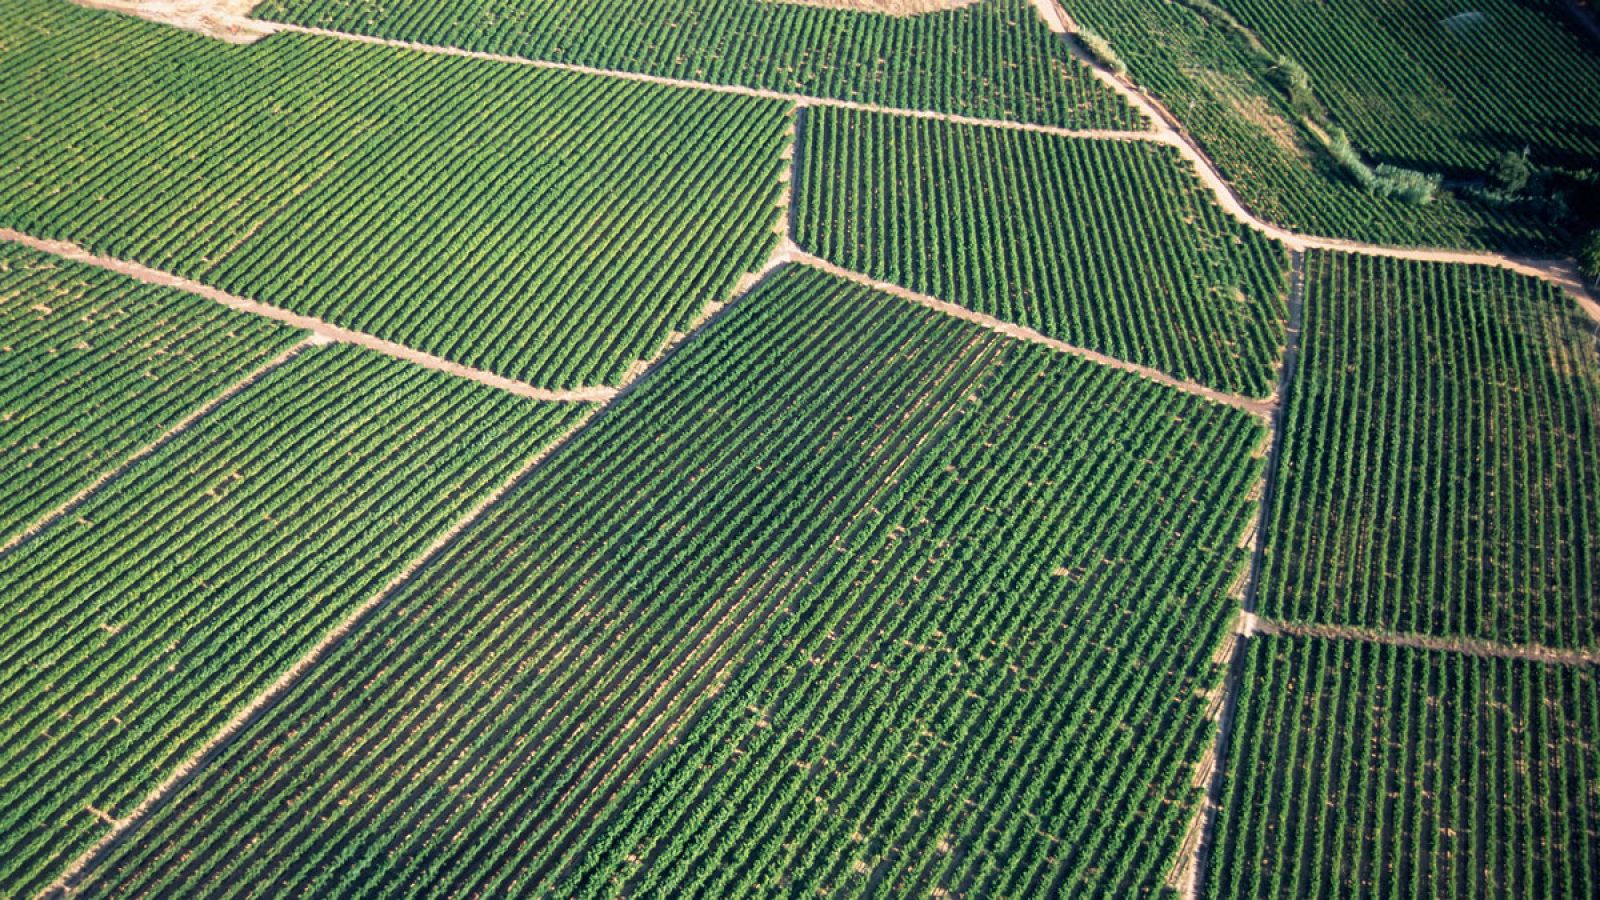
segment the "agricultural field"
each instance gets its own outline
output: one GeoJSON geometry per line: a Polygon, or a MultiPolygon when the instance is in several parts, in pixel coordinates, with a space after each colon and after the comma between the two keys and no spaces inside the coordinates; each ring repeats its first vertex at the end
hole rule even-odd
{"type": "Polygon", "coordinates": [[[977,0],[946,11],[902,18],[779,0],[477,0],[391,0],[380,5],[360,0],[265,0],[253,12],[260,19],[536,59],[901,107],[1084,128],[1137,128],[1137,113],[1072,62],[1064,47],[1045,27],[1028,0],[977,0]]]}
{"type": "Polygon", "coordinates": [[[0,17],[0,898],[153,897],[1204,897],[1600,896],[1600,219],[1593,86],[1600,78],[1600,32],[1583,2],[1326,0],[603,0],[8,0],[0,17]]]}
{"type": "Polygon", "coordinates": [[[1031,895],[1047,890],[1118,895],[1160,887],[1188,819],[1192,771],[1208,737],[1204,691],[1218,677],[1211,655],[1231,612],[1225,589],[1245,558],[1239,547],[1264,429],[1247,414],[998,335],[805,268],[788,267],[739,304],[479,522],[88,875],[88,895],[219,889],[241,881],[309,895],[362,895],[385,883],[433,896],[540,892],[739,895],[783,889],[1031,895]]]}
{"type": "Polygon", "coordinates": [[[1582,43],[1590,39],[1575,28],[1562,0],[1418,0],[1399,4],[1385,0],[1336,0],[1322,3],[1273,0],[1219,0],[1272,49],[1304,65],[1320,98],[1361,147],[1379,159],[1430,170],[1482,173],[1501,152],[1524,152],[1539,162],[1582,167],[1600,165],[1600,57],[1582,43]]]}
{"type": "Polygon", "coordinates": [[[1600,430],[1600,343],[1595,324],[1549,284],[1495,269],[1314,252],[1307,258],[1305,320],[1281,459],[1281,487],[1272,516],[1260,605],[1264,613],[1294,620],[1572,648],[1594,648],[1600,637],[1600,430]]]}
{"type": "Polygon", "coordinates": [[[1171,148],[1147,143],[1075,139],[841,110],[820,109],[806,112],[798,186],[797,240],[803,247],[834,262],[1074,343],[1220,389],[1255,396],[1268,395],[1284,336],[1286,253],[1268,239],[1224,214],[1171,148]]]}
{"type": "Polygon", "coordinates": [[[242,48],[53,0],[14,0],[23,13],[0,18],[0,84],[24,85],[0,119],[0,224],[174,271],[222,289],[402,343],[474,367],[551,389],[615,383],[763,261],[776,242],[778,180],[791,120],[784,104],[290,35],[242,48]]]}
{"type": "Polygon", "coordinates": [[[239,708],[310,649],[326,631],[378,590],[469,507],[576,418],[581,406],[542,405],[352,347],[306,348],[144,459],[69,514],[0,558],[0,663],[7,675],[0,689],[0,880],[7,894],[30,895],[137,803],[239,708]]]}
{"type": "MultiPolygon", "coordinates": [[[[1272,61],[1283,51],[1267,45],[1264,61],[1224,25],[1220,8],[1203,0],[1064,0],[1063,4],[1081,25],[1106,40],[1125,64],[1130,78],[1153,96],[1181,123],[1251,210],[1266,220],[1296,231],[1393,245],[1547,250],[1572,240],[1571,227],[1539,211],[1484,206],[1448,184],[1428,203],[1416,205],[1395,197],[1376,196],[1361,187],[1325,149],[1323,139],[1306,125],[1280,85],[1281,72],[1272,61]]],[[[1314,8],[1315,4],[1295,2],[1278,6],[1314,8]]],[[[1369,69],[1351,70],[1365,76],[1369,69]]]]}
{"type": "Polygon", "coordinates": [[[1219,898],[1332,896],[1587,897],[1600,893],[1600,750],[1600,686],[1593,667],[1562,666],[1341,640],[1273,637],[1250,641],[1236,729],[1239,751],[1230,763],[1207,896],[1219,898]]]}
{"type": "Polygon", "coordinates": [[[0,547],[14,542],[29,525],[91,484],[99,472],[109,469],[304,336],[263,319],[241,315],[187,294],[143,285],[109,273],[10,245],[0,246],[0,480],[6,487],[0,503],[0,547]]]}

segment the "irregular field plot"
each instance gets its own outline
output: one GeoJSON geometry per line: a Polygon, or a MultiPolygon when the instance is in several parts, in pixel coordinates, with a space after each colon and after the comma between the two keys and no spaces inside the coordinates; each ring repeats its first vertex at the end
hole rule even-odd
{"type": "Polygon", "coordinates": [[[1283,339],[1285,255],[1277,245],[1223,214],[1174,150],[1146,144],[1073,139],[823,108],[804,114],[798,238],[803,245],[830,260],[1076,344],[1230,391],[1260,396],[1270,393],[1274,365],[1283,339]]]}
{"type": "Polygon", "coordinates": [[[24,10],[0,23],[0,222],[31,233],[68,239],[507,376],[552,388],[618,382],[634,361],[648,357],[771,250],[788,117],[782,104],[293,35],[242,48],[52,0],[18,0],[24,10]]]}
{"type": "Polygon", "coordinates": [[[0,244],[0,485],[0,545],[190,413],[303,336],[298,331],[233,312],[214,303],[10,245],[0,244]]]}
{"type": "Polygon", "coordinates": [[[1557,0],[1333,0],[1329,2],[1266,0],[1221,0],[1275,52],[1287,54],[1305,66],[1336,120],[1351,131],[1358,145],[1381,158],[1430,169],[1450,168],[1482,171],[1502,152],[1528,149],[1536,160],[1588,166],[1600,160],[1600,60],[1557,0]]]}
{"type": "Polygon", "coordinates": [[[1593,897],[1600,891],[1600,750],[1600,689],[1593,667],[1556,666],[1351,641],[1269,637],[1251,639],[1206,892],[1211,897],[1390,896],[1469,897],[1593,897]]]}
{"type": "Polygon", "coordinates": [[[1545,283],[1497,269],[1315,253],[1308,256],[1304,335],[1291,396],[1260,604],[1266,614],[1298,620],[1566,647],[1593,647],[1600,634],[1600,368],[1600,345],[1594,326],[1567,296],[1545,283]]]}
{"type": "Polygon", "coordinates": [[[1425,206],[1372,196],[1356,184],[1300,125],[1281,92],[1268,81],[1274,75],[1234,44],[1226,29],[1176,0],[1065,0],[1064,5],[1082,24],[1107,39],[1129,67],[1131,79],[1156,97],[1177,117],[1252,210],[1269,221],[1297,231],[1397,245],[1480,247],[1543,245],[1552,239],[1548,222],[1517,218],[1466,204],[1446,190],[1425,206]]]}
{"type": "Polygon", "coordinates": [[[1027,0],[983,0],[956,10],[900,17],[761,0],[460,0],[442,6],[432,0],[393,0],[380,6],[361,0],[266,0],[253,11],[258,18],[533,58],[897,106],[1090,128],[1143,128],[1138,115],[1074,61],[1027,0]]]}
{"type": "Polygon", "coordinates": [[[1204,695],[1220,676],[1210,659],[1230,617],[1225,588],[1244,560],[1238,547],[1264,432],[1252,416],[962,323],[807,269],[784,268],[521,484],[118,846],[89,877],[89,894],[270,886],[273,891],[351,897],[401,883],[418,896],[625,892],[631,896],[863,889],[871,878],[890,893],[1128,893],[1160,886],[1194,807],[1193,772],[1210,734],[1204,695]]]}
{"type": "Polygon", "coordinates": [[[120,818],[269,682],[311,648],[322,634],[394,576],[439,533],[577,414],[575,407],[543,406],[351,347],[308,350],[262,378],[91,497],[73,513],[0,560],[0,745],[0,885],[29,897],[108,828],[97,813],[120,818]]]}

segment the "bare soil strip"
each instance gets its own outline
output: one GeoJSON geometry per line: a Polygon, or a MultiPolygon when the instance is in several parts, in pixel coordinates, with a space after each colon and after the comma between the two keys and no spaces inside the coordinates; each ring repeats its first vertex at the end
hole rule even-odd
{"type": "Polygon", "coordinates": [[[232,309],[263,317],[305,330],[327,341],[353,344],[370,350],[538,401],[584,403],[604,402],[614,397],[618,389],[606,386],[559,390],[545,389],[457,363],[372,335],[337,326],[324,321],[254,300],[233,295],[195,281],[137,263],[96,255],[72,243],[38,238],[0,226],[0,240],[118,273],[144,283],[181,290],[213,301],[232,309]]]}
{"type": "Polygon", "coordinates": [[[1274,401],[1255,399],[1227,393],[1179,379],[1160,371],[1049,337],[1031,328],[1015,324],[866,275],[837,265],[796,247],[790,256],[794,261],[920,305],[940,313],[978,325],[1005,336],[1034,343],[1102,365],[1131,373],[1166,386],[1244,411],[1264,419],[1269,419],[1275,406],[1274,401]]]}
{"type": "Polygon", "coordinates": [[[1535,644],[1513,645],[1483,639],[1388,632],[1364,627],[1326,624],[1308,624],[1261,618],[1255,618],[1254,630],[1261,635],[1274,636],[1278,635],[1336,640],[1364,641],[1392,646],[1434,651],[1452,652],[1488,658],[1495,658],[1574,666],[1600,665],[1600,650],[1584,650],[1553,648],[1535,644]]]}
{"type": "Polygon", "coordinates": [[[839,10],[877,14],[895,17],[906,17],[953,10],[973,5],[978,0],[767,0],[767,2],[791,4],[839,10]]]}
{"type": "Polygon", "coordinates": [[[152,441],[136,450],[58,506],[46,512],[32,523],[0,545],[1,558],[52,524],[79,507],[88,499],[141,460],[147,457],[207,416],[226,401],[257,381],[266,374],[284,364],[308,347],[327,342],[319,337],[313,336],[290,347],[264,363],[189,413],[152,441]]]}
{"type": "Polygon", "coordinates": [[[1217,727],[1212,745],[1197,768],[1196,782],[1205,792],[1181,846],[1171,885],[1189,900],[1199,896],[1214,835],[1215,822],[1222,800],[1222,778],[1244,668],[1246,643],[1257,627],[1256,602],[1264,559],[1266,525],[1277,481],[1286,414],[1285,398],[1294,373],[1303,321],[1305,252],[1292,251],[1288,300],[1288,329],[1269,422],[1268,450],[1262,478],[1254,492],[1258,501],[1256,513],[1246,531],[1245,546],[1252,552],[1239,598],[1240,607],[1234,633],[1227,637],[1220,663],[1226,668],[1215,708],[1217,727]]]}
{"type": "Polygon", "coordinates": [[[1080,45],[1077,39],[1079,28],[1057,0],[1033,0],[1041,17],[1053,31],[1061,35],[1072,55],[1092,72],[1095,77],[1124,98],[1149,119],[1155,129],[1156,141],[1174,146],[1193,166],[1226,212],[1255,230],[1288,246],[1292,250],[1319,249],[1430,262],[1490,265],[1546,280],[1568,292],[1590,318],[1600,321],[1600,304],[1585,286],[1573,260],[1546,258],[1477,251],[1383,246],[1342,239],[1302,235],[1270,223],[1256,216],[1227,182],[1214,163],[1189,136],[1175,116],[1126,78],[1109,71],[1080,45]]]}

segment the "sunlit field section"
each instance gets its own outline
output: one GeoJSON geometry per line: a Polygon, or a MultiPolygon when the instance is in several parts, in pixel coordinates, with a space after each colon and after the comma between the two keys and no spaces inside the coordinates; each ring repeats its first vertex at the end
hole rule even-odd
{"type": "Polygon", "coordinates": [[[29,897],[124,815],[235,713],[472,506],[579,414],[580,406],[539,404],[352,347],[309,348],[238,394],[90,497],[70,515],[0,559],[0,786],[0,882],[6,893],[29,897]]]}
{"type": "Polygon", "coordinates": [[[653,895],[882,890],[897,894],[1131,893],[1160,887],[1194,808],[1193,768],[1210,740],[1207,693],[1221,676],[1211,658],[1227,626],[1263,429],[1250,415],[961,322],[809,269],[788,267],[712,324],[486,515],[89,871],[88,895],[238,888],[363,897],[400,883],[418,897],[552,893],[653,895]]]}

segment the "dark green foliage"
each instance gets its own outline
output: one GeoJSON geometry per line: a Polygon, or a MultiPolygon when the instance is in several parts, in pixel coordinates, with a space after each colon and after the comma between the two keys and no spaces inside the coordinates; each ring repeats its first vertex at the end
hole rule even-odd
{"type": "Polygon", "coordinates": [[[89,878],[89,895],[250,890],[318,896],[378,896],[403,883],[409,896],[710,895],[860,891],[871,877],[891,896],[965,890],[973,896],[1127,895],[1160,889],[1197,798],[1191,778],[1211,732],[1204,695],[1219,676],[1211,657],[1234,607],[1225,590],[1244,560],[1238,547],[1264,430],[1249,415],[924,310],[807,269],[788,268],[713,324],[499,504],[116,848],[89,878]]]}
{"type": "Polygon", "coordinates": [[[1600,358],[1595,327],[1566,295],[1546,283],[1498,269],[1317,253],[1309,255],[1301,354],[1291,392],[1260,603],[1265,614],[1298,620],[1566,647],[1593,647],[1600,635],[1600,358]]]}
{"type": "Polygon", "coordinates": [[[0,883],[8,895],[32,896],[108,828],[96,813],[120,818],[335,624],[392,578],[437,535],[579,413],[576,407],[546,406],[353,348],[309,349],[247,388],[92,496],[74,513],[0,559],[0,784],[0,883]]]}
{"type": "Polygon", "coordinates": [[[1142,143],[1085,140],[847,111],[817,110],[804,117],[797,236],[801,245],[832,261],[1046,334],[1227,391],[1262,396],[1269,393],[1283,332],[1286,257],[1279,246],[1223,213],[1175,149],[1142,143]]]}
{"type": "Polygon", "coordinates": [[[1600,893],[1600,742],[1600,685],[1592,667],[1550,665],[1341,640],[1267,637],[1251,639],[1205,894],[1212,898],[1336,896],[1469,898],[1593,897],[1600,893]]]}

